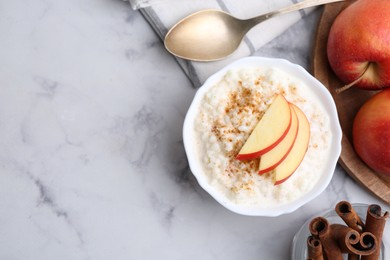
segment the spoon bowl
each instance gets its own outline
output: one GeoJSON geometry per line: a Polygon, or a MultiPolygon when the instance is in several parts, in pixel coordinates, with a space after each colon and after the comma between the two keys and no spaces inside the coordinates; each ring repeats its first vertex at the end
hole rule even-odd
{"type": "Polygon", "coordinates": [[[231,16],[227,13],[219,10],[202,10],[191,15],[182,20],[173,27],[168,33],[165,39],[165,46],[168,51],[181,58],[199,61],[208,61],[221,59],[231,54],[240,44],[244,36],[249,29],[248,23],[244,23],[240,20],[231,16]]]}
{"type": "Polygon", "coordinates": [[[180,21],[169,30],[165,38],[164,43],[167,50],[174,55],[184,59],[196,61],[211,61],[223,59],[231,54],[237,49],[246,33],[252,28],[258,24],[268,19],[278,15],[305,8],[335,2],[345,1],[343,0],[305,0],[285,8],[245,20],[236,18],[225,12],[218,10],[206,10],[200,11],[186,17],[180,21]]]}

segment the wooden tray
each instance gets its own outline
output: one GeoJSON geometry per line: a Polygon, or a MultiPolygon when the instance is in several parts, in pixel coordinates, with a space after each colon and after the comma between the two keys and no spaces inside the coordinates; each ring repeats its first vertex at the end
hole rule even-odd
{"type": "MultiPolygon", "coordinates": [[[[329,66],[326,54],[327,39],[330,28],[335,18],[348,4],[341,2],[326,5],[320,18],[314,43],[312,58],[312,74],[325,85],[331,93],[335,101],[343,134],[342,143],[342,151],[339,159],[339,163],[354,180],[386,203],[390,205],[390,177],[377,174],[367,167],[365,163],[359,159],[352,146],[352,125],[355,114],[363,103],[376,92],[370,91],[360,90],[354,87],[337,95],[334,90],[344,85],[334,74],[329,66]]],[[[348,0],[349,5],[352,2],[348,0]]]]}

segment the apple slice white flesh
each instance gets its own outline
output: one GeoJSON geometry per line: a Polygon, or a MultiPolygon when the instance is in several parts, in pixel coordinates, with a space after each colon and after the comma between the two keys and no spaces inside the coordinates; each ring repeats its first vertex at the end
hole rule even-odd
{"type": "Polygon", "coordinates": [[[295,111],[298,118],[298,122],[299,126],[297,136],[293,146],[291,150],[285,159],[274,169],[275,179],[275,185],[281,184],[289,178],[296,170],[303,160],[307,150],[310,138],[310,125],[308,120],[304,113],[296,106],[292,104],[292,107],[295,111]]]}
{"type": "Polygon", "coordinates": [[[297,115],[291,104],[290,103],[291,115],[291,125],[286,135],[281,142],[272,149],[266,153],[261,156],[259,166],[259,174],[265,173],[273,169],[283,161],[287,156],[291,150],[297,136],[298,128],[298,120],[297,115]]]}
{"type": "Polygon", "coordinates": [[[266,111],[254,129],[237,156],[237,159],[241,160],[252,159],[256,158],[267,152],[276,146],[286,135],[288,131],[291,124],[291,110],[289,104],[283,95],[278,94],[272,103],[266,111]]]}

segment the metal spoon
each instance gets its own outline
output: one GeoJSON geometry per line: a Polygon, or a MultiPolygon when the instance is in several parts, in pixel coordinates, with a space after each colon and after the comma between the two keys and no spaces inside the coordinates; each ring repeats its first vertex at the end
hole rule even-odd
{"type": "Polygon", "coordinates": [[[339,2],[345,0],[305,0],[285,8],[245,20],[238,19],[225,12],[218,10],[205,10],[197,12],[185,18],[180,21],[170,29],[165,38],[164,42],[166,49],[174,55],[184,59],[199,61],[211,61],[221,59],[233,53],[240,44],[245,34],[254,26],[268,19],[278,15],[301,9],[334,2],[339,2]]]}

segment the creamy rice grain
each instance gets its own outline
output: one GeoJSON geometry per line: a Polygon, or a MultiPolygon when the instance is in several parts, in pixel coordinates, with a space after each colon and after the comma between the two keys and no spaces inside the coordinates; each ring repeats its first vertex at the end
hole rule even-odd
{"type": "Polygon", "coordinates": [[[197,158],[200,162],[211,186],[220,191],[228,199],[236,204],[250,206],[276,206],[289,202],[298,198],[309,191],[319,179],[323,165],[329,156],[331,135],[329,124],[329,119],[321,103],[308,86],[293,77],[279,70],[267,68],[251,67],[229,71],[220,82],[211,88],[203,98],[201,102],[195,124],[195,142],[197,158]],[[240,161],[235,158],[242,146],[277,94],[283,94],[288,101],[298,106],[306,115],[310,123],[311,133],[309,146],[305,158],[297,170],[290,178],[280,185],[274,185],[274,175],[272,171],[262,175],[258,174],[259,159],[240,161]]]}

